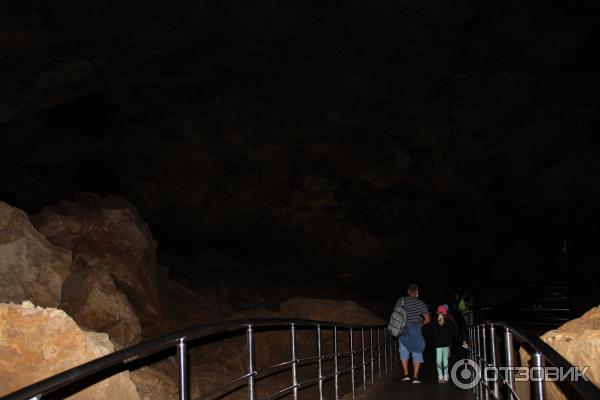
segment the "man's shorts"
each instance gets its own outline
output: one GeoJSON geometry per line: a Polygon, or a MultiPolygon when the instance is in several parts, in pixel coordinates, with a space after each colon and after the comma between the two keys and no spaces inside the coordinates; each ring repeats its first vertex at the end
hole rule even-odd
{"type": "MultiPolygon", "coordinates": [[[[399,345],[400,359],[403,360],[408,360],[411,353],[409,351],[400,341],[398,341],[399,345]]],[[[423,353],[419,353],[413,352],[412,355],[413,362],[425,363],[424,362],[423,353]]]]}

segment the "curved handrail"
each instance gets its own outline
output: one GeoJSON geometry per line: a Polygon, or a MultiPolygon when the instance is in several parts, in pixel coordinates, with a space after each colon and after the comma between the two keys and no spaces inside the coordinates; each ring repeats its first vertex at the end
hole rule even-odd
{"type": "MultiPolygon", "coordinates": [[[[472,345],[469,352],[478,360],[484,362],[486,366],[496,366],[488,361],[487,356],[490,352],[495,355],[495,345],[492,340],[488,340],[489,348],[486,344],[485,335],[482,337],[477,333],[476,329],[486,330],[486,328],[495,327],[499,327],[503,328],[505,333],[517,339],[520,344],[529,347],[532,355],[539,354],[543,359],[554,367],[566,369],[572,368],[574,366],[555,350],[537,336],[530,335],[516,329],[509,324],[497,321],[486,321],[471,327],[472,339],[475,345],[475,350],[472,345]]],[[[600,389],[588,380],[578,381],[580,380],[572,381],[567,381],[574,390],[586,400],[600,399],[600,389]]],[[[502,382],[514,395],[514,387],[509,384],[508,380],[505,377],[502,382]]],[[[505,343],[505,352],[512,352],[512,341],[509,344],[505,343]]],[[[482,383],[484,388],[494,396],[493,392],[486,383],[482,383]]],[[[512,367],[515,365],[508,365],[512,367]]]]}
{"type": "MultiPolygon", "coordinates": [[[[4,396],[0,400],[20,400],[37,399],[115,366],[132,362],[158,353],[171,348],[175,348],[183,342],[187,342],[220,334],[232,333],[238,331],[242,332],[249,327],[253,329],[262,328],[287,328],[291,326],[296,328],[343,329],[353,329],[376,330],[383,329],[385,334],[385,325],[358,325],[312,320],[276,318],[262,318],[258,319],[234,320],[202,325],[177,331],[127,347],[70,369],[4,396]]],[[[256,370],[250,375],[257,375],[256,370]]],[[[354,351],[347,354],[354,355],[354,351]]],[[[342,356],[342,352],[335,355],[342,356]]],[[[292,361],[297,363],[297,359],[292,361]]],[[[102,379],[107,379],[111,375],[102,379]]]]}

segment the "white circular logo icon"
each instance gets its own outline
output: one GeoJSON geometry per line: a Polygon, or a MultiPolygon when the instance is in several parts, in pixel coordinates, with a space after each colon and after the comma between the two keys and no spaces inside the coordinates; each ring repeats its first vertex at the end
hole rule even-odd
{"type": "Polygon", "coordinates": [[[454,364],[450,372],[452,381],[459,389],[473,389],[480,381],[482,377],[480,366],[472,360],[467,359],[461,359],[454,364]]]}

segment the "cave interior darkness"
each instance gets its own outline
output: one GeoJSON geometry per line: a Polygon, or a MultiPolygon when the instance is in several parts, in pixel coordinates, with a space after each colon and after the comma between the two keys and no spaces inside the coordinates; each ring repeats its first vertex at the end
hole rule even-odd
{"type": "Polygon", "coordinates": [[[159,261],[197,290],[224,283],[252,298],[250,287],[260,290],[267,303],[296,295],[354,299],[365,304],[389,304],[412,280],[421,284],[424,297],[432,298],[460,287],[483,291],[497,286],[508,290],[534,281],[589,286],[599,282],[600,168],[598,141],[599,56],[598,51],[599,2],[434,0],[425,1],[277,0],[217,1],[100,0],[96,2],[24,0],[2,2],[0,9],[0,131],[0,199],[31,214],[83,191],[123,196],[134,204],[159,243],[159,261]],[[561,247],[568,242],[568,267],[561,247]]]}

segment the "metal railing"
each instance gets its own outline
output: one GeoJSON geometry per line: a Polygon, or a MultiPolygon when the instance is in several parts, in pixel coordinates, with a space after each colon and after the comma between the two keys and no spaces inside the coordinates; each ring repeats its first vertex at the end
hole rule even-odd
{"type": "MultiPolygon", "coordinates": [[[[257,400],[256,382],[280,371],[291,370],[291,385],[268,395],[264,400],[273,400],[290,394],[297,400],[302,389],[317,386],[319,400],[324,399],[323,383],[333,380],[335,400],[340,398],[340,375],[349,374],[352,397],[356,395],[358,372],[363,389],[367,388],[367,376],[370,375],[370,383],[374,383],[376,375],[380,378],[398,364],[397,339],[390,336],[384,326],[368,326],[343,324],[321,321],[272,319],[255,319],[223,322],[186,329],[128,347],[63,372],[4,396],[0,400],[38,400],[82,382],[102,373],[100,381],[130,368],[135,363],[144,365],[148,357],[169,349],[176,349],[178,372],[179,400],[186,400],[190,398],[189,384],[188,347],[194,345],[193,341],[205,338],[216,338],[220,335],[245,335],[247,373],[226,383],[213,388],[196,399],[205,399],[224,396],[247,385],[249,400],[257,400]],[[268,332],[289,330],[290,360],[257,370],[255,359],[255,333],[268,332]],[[302,330],[315,332],[316,355],[299,358],[297,332],[302,330]],[[299,367],[313,363],[318,369],[315,377],[301,382],[298,373],[299,367]],[[323,353],[323,331],[331,331],[333,346],[331,353],[323,353]],[[348,351],[339,351],[339,339],[342,334],[348,334],[348,351]],[[333,362],[333,373],[324,374],[323,362],[333,362]],[[350,368],[340,369],[340,360],[344,358],[350,358],[350,368]],[[355,336],[359,337],[360,345],[355,349],[355,336]]],[[[82,390],[98,381],[94,381],[76,389],[82,390]]]]}
{"type": "Polygon", "coordinates": [[[555,307],[551,308],[533,307],[491,307],[485,306],[478,309],[478,316],[479,320],[488,320],[505,321],[514,326],[523,327],[557,327],[563,324],[573,318],[571,309],[566,307],[560,308],[555,307]]]}
{"type": "MultiPolygon", "coordinates": [[[[516,357],[517,345],[525,349],[531,355],[531,364],[529,386],[529,392],[523,397],[541,400],[545,399],[544,386],[545,373],[543,369],[549,366],[564,370],[568,370],[574,367],[558,353],[538,337],[528,335],[515,329],[506,323],[496,322],[485,322],[470,327],[468,333],[470,346],[469,350],[470,358],[481,374],[478,378],[478,383],[473,389],[477,400],[522,400],[518,394],[515,384],[515,368],[522,367],[516,357]],[[486,369],[493,371],[491,379],[485,379],[488,375],[486,369]]],[[[590,382],[586,380],[568,380],[564,381],[578,396],[585,400],[600,399],[600,390],[590,382]]]]}

